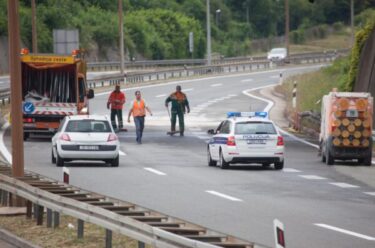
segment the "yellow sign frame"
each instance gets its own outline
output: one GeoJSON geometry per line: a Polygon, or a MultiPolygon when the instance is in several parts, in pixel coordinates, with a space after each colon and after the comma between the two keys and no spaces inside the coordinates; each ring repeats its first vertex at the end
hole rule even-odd
{"type": "Polygon", "coordinates": [[[47,55],[25,55],[21,56],[21,62],[34,63],[46,63],[65,64],[74,64],[75,62],[75,60],[73,56],[65,56],[47,55]]]}

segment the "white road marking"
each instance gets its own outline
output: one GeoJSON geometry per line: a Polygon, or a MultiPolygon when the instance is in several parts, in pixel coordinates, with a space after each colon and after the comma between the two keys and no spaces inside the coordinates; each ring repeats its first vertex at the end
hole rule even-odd
{"type": "Polygon", "coordinates": [[[167,95],[165,94],[161,94],[154,97],[158,98],[165,97],[167,95]]]}
{"type": "Polygon", "coordinates": [[[250,78],[250,79],[241,80],[241,82],[252,82],[254,80],[250,78]]]}
{"type": "Polygon", "coordinates": [[[346,183],[330,183],[330,184],[343,188],[359,188],[359,186],[354,185],[346,183]]]}
{"type": "Polygon", "coordinates": [[[234,94],[229,94],[228,96],[232,97],[236,97],[238,95],[234,94]]]}
{"type": "Polygon", "coordinates": [[[119,151],[120,156],[126,156],[128,155],[124,152],[120,150],[119,151]]]}
{"type": "Polygon", "coordinates": [[[188,89],[184,89],[181,91],[185,92],[192,91],[195,89],[193,88],[189,88],[188,89]]]}
{"type": "Polygon", "coordinates": [[[225,199],[233,201],[237,201],[242,202],[243,200],[237,198],[224,194],[221,193],[216,191],[208,190],[206,192],[213,195],[224,198],[225,199]]]}
{"type": "Polygon", "coordinates": [[[292,168],[285,168],[284,167],[283,172],[294,173],[298,173],[302,171],[292,168]]]}
{"type": "Polygon", "coordinates": [[[211,100],[207,102],[211,103],[215,103],[219,102],[215,99],[216,100],[211,100]]]}
{"type": "Polygon", "coordinates": [[[299,175],[300,177],[311,180],[325,180],[326,178],[314,175],[299,175]]]}
{"type": "Polygon", "coordinates": [[[356,237],[371,241],[375,241],[375,237],[373,237],[365,235],[351,231],[336,227],[325,224],[317,223],[314,224],[314,225],[331,230],[338,232],[339,232],[356,237]]]}
{"type": "Polygon", "coordinates": [[[274,76],[270,76],[270,78],[275,79],[276,78],[280,78],[280,75],[272,75],[274,76]]]}
{"type": "Polygon", "coordinates": [[[222,85],[222,83],[218,83],[216,84],[212,84],[211,87],[217,87],[222,85]]]}
{"type": "Polygon", "coordinates": [[[152,168],[146,167],[144,169],[155,174],[163,176],[167,175],[167,174],[158,170],[152,168]]]}
{"type": "Polygon", "coordinates": [[[375,196],[375,192],[363,192],[368,195],[375,196]]]}

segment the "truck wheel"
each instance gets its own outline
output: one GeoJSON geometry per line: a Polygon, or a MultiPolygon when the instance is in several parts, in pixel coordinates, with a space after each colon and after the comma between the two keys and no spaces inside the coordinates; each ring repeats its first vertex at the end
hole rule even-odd
{"type": "Polygon", "coordinates": [[[24,132],[23,135],[23,140],[25,141],[29,138],[30,134],[31,133],[28,133],[24,132]]]}
{"type": "Polygon", "coordinates": [[[208,147],[207,149],[207,154],[208,166],[216,166],[217,164],[217,162],[213,160],[212,159],[209,149],[208,147]]]}
{"type": "Polygon", "coordinates": [[[284,161],[280,162],[276,162],[275,161],[274,166],[276,170],[280,170],[283,169],[284,165],[284,161]]]}
{"type": "Polygon", "coordinates": [[[372,157],[370,156],[368,156],[362,159],[357,160],[362,164],[366,166],[371,166],[372,164],[372,157]]]}
{"type": "Polygon", "coordinates": [[[329,165],[333,165],[334,163],[334,159],[328,150],[327,148],[326,155],[326,164],[329,165]]]}
{"type": "Polygon", "coordinates": [[[226,169],[229,168],[229,163],[225,161],[225,160],[223,156],[222,151],[220,151],[220,165],[222,169],[226,169]]]}

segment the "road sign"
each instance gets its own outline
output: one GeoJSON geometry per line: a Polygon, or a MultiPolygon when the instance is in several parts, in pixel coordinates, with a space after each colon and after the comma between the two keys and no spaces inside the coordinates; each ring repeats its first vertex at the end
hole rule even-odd
{"type": "Polygon", "coordinates": [[[25,102],[23,105],[23,112],[27,114],[30,114],[34,112],[35,108],[34,104],[31,102],[25,102]]]}
{"type": "Polygon", "coordinates": [[[194,37],[193,32],[190,32],[189,35],[189,52],[192,53],[193,53],[194,47],[194,37]]]}
{"type": "Polygon", "coordinates": [[[285,225],[278,220],[276,218],[274,221],[274,226],[275,244],[275,248],[284,248],[286,247],[285,242],[284,226],[285,225]]]}

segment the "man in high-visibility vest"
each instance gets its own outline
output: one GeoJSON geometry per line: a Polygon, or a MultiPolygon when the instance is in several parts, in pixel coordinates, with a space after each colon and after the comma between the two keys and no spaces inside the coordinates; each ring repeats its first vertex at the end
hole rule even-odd
{"type": "Polygon", "coordinates": [[[128,117],[128,121],[130,124],[130,116],[133,115],[134,121],[136,128],[136,140],[138,144],[142,144],[142,138],[144,127],[146,113],[146,109],[150,114],[152,117],[152,113],[148,106],[147,106],[145,101],[141,97],[141,92],[137,90],[135,93],[136,98],[132,103],[130,111],[129,109],[128,117]]]}
{"type": "Polygon", "coordinates": [[[168,109],[168,103],[171,102],[171,132],[170,132],[172,136],[176,131],[176,118],[178,115],[179,123],[179,128],[180,136],[184,136],[184,116],[185,112],[189,113],[190,111],[189,103],[187,98],[185,94],[181,91],[181,86],[177,84],[176,88],[176,92],[172,93],[165,101],[165,105],[168,109]]]}
{"type": "Polygon", "coordinates": [[[114,130],[117,130],[116,119],[116,115],[117,117],[119,130],[123,129],[123,125],[122,110],[126,100],[125,99],[125,94],[120,90],[120,86],[116,85],[114,90],[110,95],[107,102],[107,109],[111,109],[111,123],[114,130]]]}

